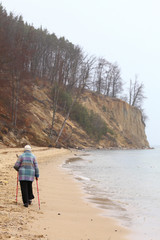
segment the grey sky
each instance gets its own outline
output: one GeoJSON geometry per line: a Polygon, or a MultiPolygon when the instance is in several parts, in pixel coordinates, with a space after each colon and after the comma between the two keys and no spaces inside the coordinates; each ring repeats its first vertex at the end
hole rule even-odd
{"type": "Polygon", "coordinates": [[[47,0],[43,1],[39,0],[0,0],[0,1],[7,11],[11,11],[18,15],[22,15],[25,21],[37,27],[41,26],[46,29],[51,33],[55,33],[58,37],[63,36],[73,43],[81,46],[87,53],[99,57],[103,57],[112,62],[117,62],[121,69],[122,77],[125,82],[129,82],[130,78],[134,80],[136,73],[138,76],[138,80],[144,83],[145,87],[145,94],[147,98],[144,105],[145,111],[149,118],[146,129],[148,139],[151,145],[156,144],[160,144],[159,135],[160,110],[158,102],[158,98],[160,90],[160,73],[159,69],[160,47],[160,13],[159,15],[160,4],[160,0],[55,0],[47,0]]]}

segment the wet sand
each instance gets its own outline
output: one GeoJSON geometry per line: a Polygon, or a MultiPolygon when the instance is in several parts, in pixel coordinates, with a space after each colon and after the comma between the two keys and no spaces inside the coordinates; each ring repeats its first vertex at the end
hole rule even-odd
{"type": "Polygon", "coordinates": [[[74,152],[63,149],[55,149],[41,148],[33,147],[33,153],[37,156],[40,172],[39,184],[40,202],[40,211],[38,205],[36,182],[33,183],[33,187],[35,198],[32,205],[27,208],[23,207],[21,198],[20,187],[18,194],[18,205],[15,200],[16,190],[16,182],[17,172],[12,168],[16,160],[16,154],[20,155],[23,149],[0,149],[0,201],[0,239],[6,239],[41,240],[41,239],[50,240],[127,240],[128,230],[119,226],[117,222],[111,219],[101,216],[103,210],[101,210],[93,206],[93,204],[86,201],[84,193],[82,192],[81,183],[75,181],[69,173],[61,167],[62,163],[67,159],[77,157],[74,152]]]}

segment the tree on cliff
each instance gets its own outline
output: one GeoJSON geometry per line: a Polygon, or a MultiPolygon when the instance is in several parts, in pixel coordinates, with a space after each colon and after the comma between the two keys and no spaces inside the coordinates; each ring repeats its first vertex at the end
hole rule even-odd
{"type": "MultiPolygon", "coordinates": [[[[50,78],[52,90],[52,99],[53,109],[52,122],[50,132],[50,137],[52,137],[52,133],[55,121],[55,117],[57,110],[58,104],[61,109],[66,108],[62,104],[64,98],[65,92],[67,95],[67,92],[71,92],[77,87],[80,80],[78,73],[81,65],[80,64],[82,61],[83,56],[80,48],[71,44],[69,44],[68,48],[66,45],[65,39],[60,39],[60,41],[58,44],[55,57],[55,61],[51,64],[49,68],[50,78]]],[[[63,104],[66,105],[66,103],[63,104]]]]}
{"type": "Polygon", "coordinates": [[[85,55],[81,55],[80,61],[81,59],[81,63],[78,68],[78,65],[77,68],[77,72],[75,76],[74,83],[74,88],[72,88],[72,95],[74,96],[69,106],[68,105],[68,110],[65,117],[60,130],[59,132],[55,143],[57,144],[65,126],[67,121],[69,117],[73,107],[77,100],[80,98],[83,91],[87,85],[88,84],[88,80],[90,76],[92,69],[92,67],[95,61],[95,58],[93,57],[87,57],[89,56],[82,57],[85,55]]]}
{"type": "Polygon", "coordinates": [[[136,107],[141,111],[142,115],[142,121],[144,124],[145,126],[145,123],[148,118],[142,106],[143,104],[144,99],[146,98],[144,94],[144,85],[143,83],[139,83],[138,81],[138,77],[139,76],[135,75],[135,79],[133,83],[131,79],[130,82],[128,103],[132,106],[135,106],[136,107]]]}
{"type": "MultiPolygon", "coordinates": [[[[28,36],[29,36],[29,28],[24,24],[22,16],[14,17],[12,13],[8,16],[5,10],[4,10],[0,4],[0,78],[1,92],[1,96],[8,104],[8,111],[11,118],[11,121],[14,127],[17,127],[18,113],[20,109],[20,100],[24,99],[23,86],[29,84],[29,62],[30,52],[28,47],[30,44],[28,36]]],[[[24,110],[22,106],[21,111],[24,110]]]]}
{"type": "Polygon", "coordinates": [[[96,68],[95,66],[95,71],[94,78],[95,78],[94,82],[96,91],[101,94],[112,97],[116,97],[122,92],[123,88],[123,81],[122,81],[120,69],[117,63],[113,63],[115,64],[109,62],[105,59],[103,58],[99,58],[97,64],[96,68]]]}
{"type": "Polygon", "coordinates": [[[131,79],[130,81],[129,94],[129,101],[128,101],[130,105],[134,106],[140,109],[142,108],[142,105],[143,101],[146,97],[144,95],[144,85],[143,83],[139,83],[138,80],[137,74],[136,76],[135,74],[135,78],[134,83],[131,79]]]}

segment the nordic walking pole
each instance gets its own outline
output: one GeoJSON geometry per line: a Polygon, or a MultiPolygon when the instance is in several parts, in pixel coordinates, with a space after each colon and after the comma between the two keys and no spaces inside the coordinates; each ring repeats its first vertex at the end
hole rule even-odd
{"type": "Polygon", "coordinates": [[[37,190],[38,202],[39,208],[40,210],[40,204],[39,193],[38,182],[38,178],[36,178],[37,190]]]}
{"type": "Polygon", "coordinates": [[[17,181],[16,194],[16,203],[17,205],[18,192],[18,182],[19,172],[17,172],[17,181]]]}
{"type": "MultiPolygon", "coordinates": [[[[17,181],[16,194],[16,203],[17,205],[18,192],[18,182],[19,172],[17,172],[17,181]]],[[[18,154],[16,154],[16,155],[18,159],[18,154]]]]}

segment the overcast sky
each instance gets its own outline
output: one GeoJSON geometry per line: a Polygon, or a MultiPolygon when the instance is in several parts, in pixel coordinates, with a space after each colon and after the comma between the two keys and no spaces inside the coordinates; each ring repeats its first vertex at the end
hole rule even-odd
{"type": "Polygon", "coordinates": [[[146,132],[148,140],[151,146],[156,144],[160,145],[159,127],[160,123],[160,108],[159,104],[160,82],[160,71],[159,67],[160,61],[160,16],[159,12],[160,8],[160,0],[55,0],[6,0],[0,0],[3,6],[8,12],[12,11],[16,15],[22,15],[23,19],[37,28],[41,26],[46,29],[51,33],[55,33],[58,37],[63,36],[74,44],[78,44],[89,54],[99,57],[103,57],[112,62],[117,62],[120,68],[124,82],[128,82],[135,79],[135,74],[138,74],[138,81],[144,83],[145,87],[145,94],[147,98],[144,104],[144,108],[148,118],[146,132]]]}

